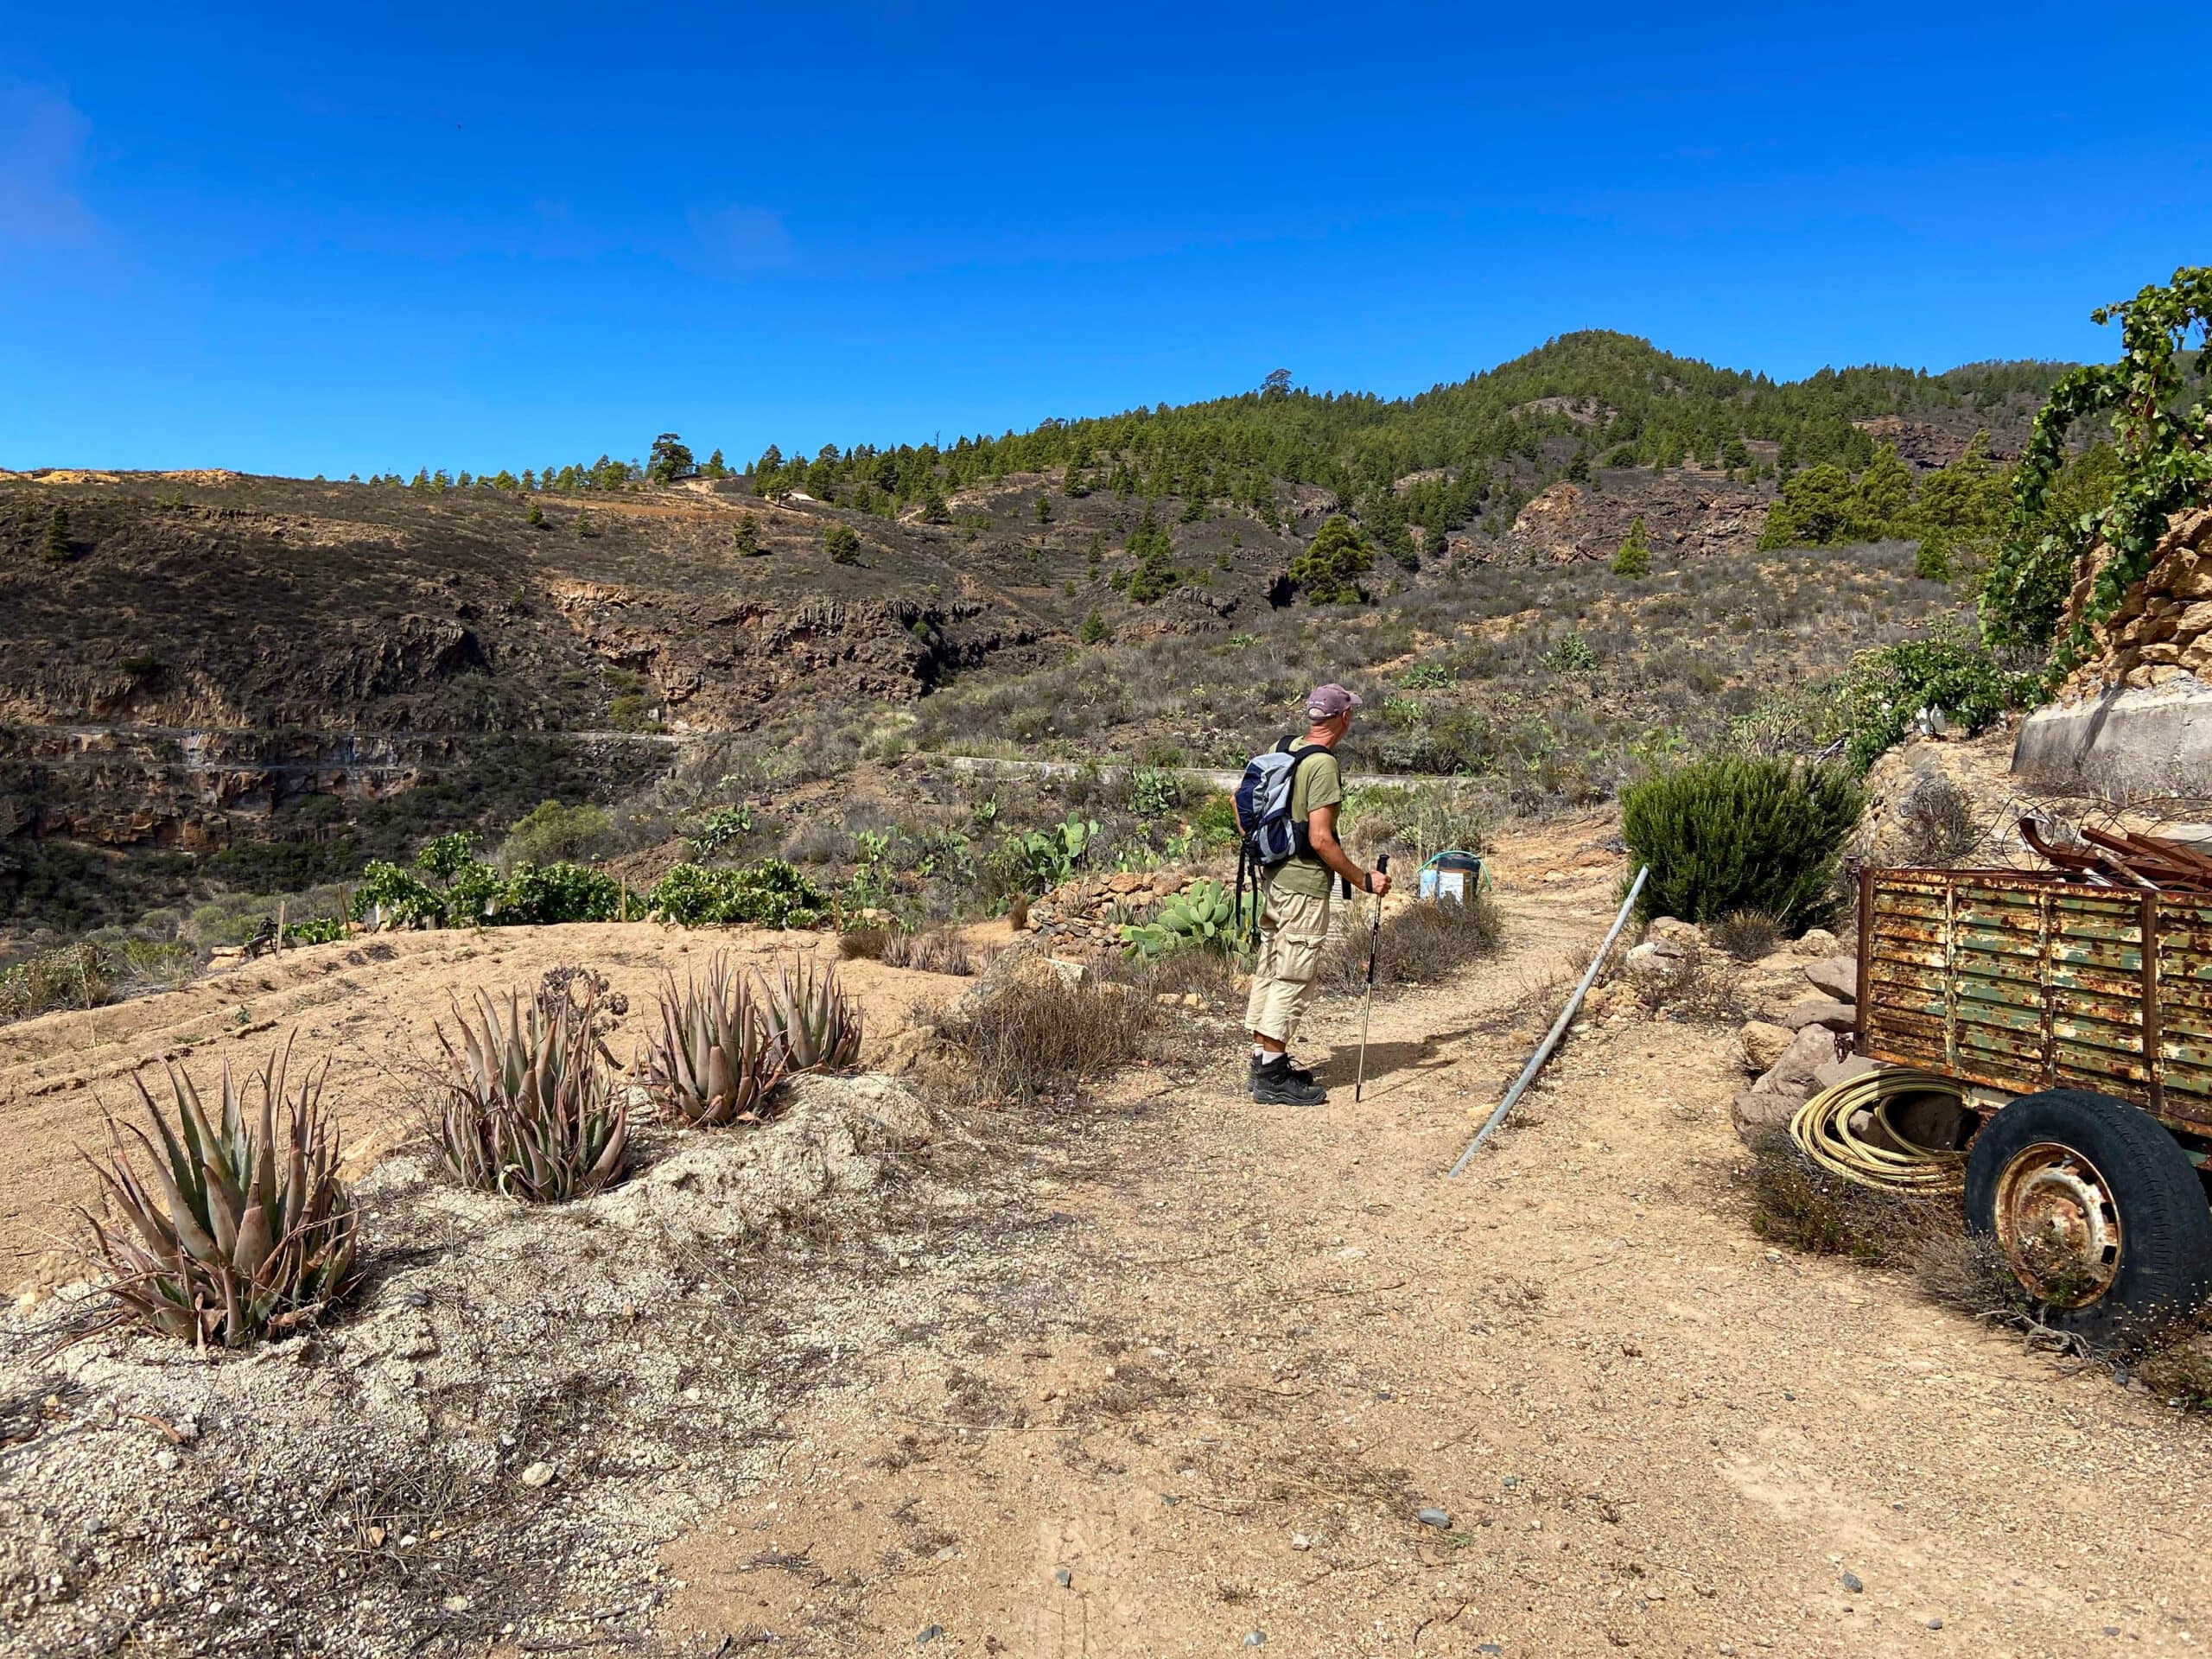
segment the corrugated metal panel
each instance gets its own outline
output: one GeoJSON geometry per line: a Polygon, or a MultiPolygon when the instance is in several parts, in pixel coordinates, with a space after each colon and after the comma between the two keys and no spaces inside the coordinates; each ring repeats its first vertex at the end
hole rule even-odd
{"type": "Polygon", "coordinates": [[[2161,899],[2157,944],[2160,1057],[2167,1116],[2212,1126],[2212,901],[2161,899]]]}
{"type": "Polygon", "coordinates": [[[2017,1094],[2068,1084],[2117,1096],[2174,1119],[2212,1124],[2212,903],[2194,897],[2093,887],[2011,872],[1879,871],[1872,875],[1865,906],[1863,1016],[1866,1052],[1878,1058],[1944,1071],[1961,1079],[2017,1094]],[[2146,993],[2151,1000],[2157,1072],[2145,1056],[2146,993]],[[2153,915],[2158,934],[2145,972],[2145,916],[2153,915]]]}
{"type": "Polygon", "coordinates": [[[1897,1061],[1937,1070],[1948,1070],[1945,882],[1906,872],[1884,873],[1874,884],[1866,943],[1866,982],[1861,987],[1870,1052],[1897,1061]]]}

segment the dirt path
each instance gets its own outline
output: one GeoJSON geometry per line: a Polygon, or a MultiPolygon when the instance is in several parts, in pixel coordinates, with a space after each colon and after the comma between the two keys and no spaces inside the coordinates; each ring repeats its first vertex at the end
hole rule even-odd
{"type": "Polygon", "coordinates": [[[1331,1105],[1308,1113],[1250,1106],[1230,1033],[1202,1074],[1153,1071],[1116,1093],[1116,1112],[1025,1148],[1041,1221],[955,1269],[961,1319],[862,1357],[861,1374],[786,1422],[787,1455],[750,1498],[666,1552],[670,1633],[714,1652],[772,1637],[792,1651],[1050,1656],[1218,1653],[1262,1644],[1287,1654],[2038,1654],[2131,1640],[2152,1651],[2192,1651],[2212,1608],[2201,1573],[2212,1433],[2093,1371],[2075,1374],[1923,1301],[1896,1277],[1768,1251],[1743,1224],[1725,1102],[1740,1083],[1715,1032],[1627,1017],[1579,1033],[1515,1121],[1457,1184],[1438,1179],[1541,1029],[1570,957],[1603,931],[1612,872],[1585,859],[1580,877],[1509,892],[1510,949],[1465,983],[1377,1007],[1367,1105],[1349,1099],[1355,1007],[1326,1010],[1331,1105]]]}

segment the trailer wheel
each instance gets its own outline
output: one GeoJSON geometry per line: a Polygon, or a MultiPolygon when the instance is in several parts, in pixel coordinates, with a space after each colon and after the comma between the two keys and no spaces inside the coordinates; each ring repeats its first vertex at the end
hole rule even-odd
{"type": "Polygon", "coordinates": [[[2048,1324],[2089,1338],[2112,1338],[2132,1323],[2192,1310],[2212,1286],[2212,1210],[2194,1166],[2158,1121],[2119,1100],[2085,1090],[2058,1090],[2021,1097],[1999,1111],[1975,1137],[1967,1162],[1964,1198],[1969,1229],[1995,1239],[2048,1324]]]}

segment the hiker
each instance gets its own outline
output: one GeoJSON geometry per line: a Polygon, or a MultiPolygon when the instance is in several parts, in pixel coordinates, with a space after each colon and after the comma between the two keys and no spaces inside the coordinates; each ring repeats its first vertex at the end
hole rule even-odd
{"type": "Polygon", "coordinates": [[[1287,740],[1251,762],[1236,797],[1236,812],[1249,859],[1258,866],[1257,949],[1246,1021],[1253,1043],[1249,1075],[1252,1099],[1260,1103],[1315,1105],[1328,1099],[1309,1070],[1294,1065],[1287,1051],[1291,1037],[1310,1000],[1329,929],[1332,890],[1338,879],[1378,899],[1390,889],[1388,874],[1362,869],[1344,850],[1334,829],[1344,791],[1337,750],[1363,700],[1337,683],[1318,686],[1307,698],[1309,728],[1301,740],[1287,740]]]}

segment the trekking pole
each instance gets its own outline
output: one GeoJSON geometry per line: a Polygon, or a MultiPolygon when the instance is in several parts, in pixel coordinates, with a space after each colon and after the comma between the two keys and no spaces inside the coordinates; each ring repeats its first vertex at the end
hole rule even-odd
{"type": "MultiPolygon", "coordinates": [[[[1366,981],[1358,1061],[1355,1090],[1355,1103],[1359,1103],[1363,1087],[1364,1062],[1371,1012],[1378,952],[1381,899],[1378,894],[1373,906],[1370,931],[1370,948],[1366,968],[1366,981]]],[[[1389,855],[1384,853],[1378,855],[1376,868],[1378,873],[1387,873],[1389,855]]]]}

